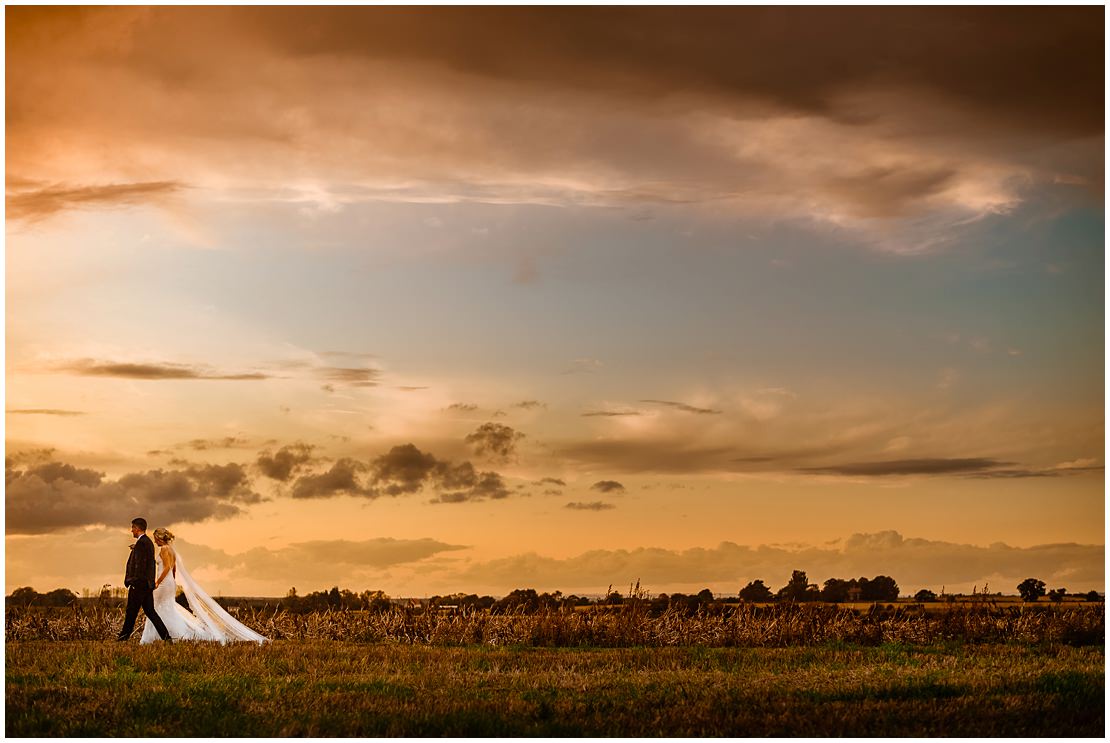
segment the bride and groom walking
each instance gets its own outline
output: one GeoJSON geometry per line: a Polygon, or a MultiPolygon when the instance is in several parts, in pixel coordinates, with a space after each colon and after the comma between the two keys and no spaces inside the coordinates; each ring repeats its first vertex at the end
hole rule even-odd
{"type": "Polygon", "coordinates": [[[144,611],[146,618],[140,644],[152,643],[159,638],[167,642],[175,640],[201,640],[221,642],[240,641],[267,642],[267,638],[248,628],[232,617],[193,580],[173,546],[174,535],[165,528],[155,529],[153,542],[146,534],[147,522],[142,517],[131,521],[132,536],[137,538],[126,565],[125,578],[128,594],[124,625],[116,640],[127,641],[133,632],[139,609],[144,611]],[[191,611],[176,602],[176,586],[181,585],[191,611]]]}

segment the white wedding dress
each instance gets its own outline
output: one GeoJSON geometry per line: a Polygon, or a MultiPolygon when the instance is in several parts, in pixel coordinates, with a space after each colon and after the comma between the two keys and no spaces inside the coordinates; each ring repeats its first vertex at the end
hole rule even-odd
{"type": "MultiPolygon", "coordinates": [[[[228,614],[224,609],[195,583],[185,568],[180,556],[175,552],[176,582],[173,569],[153,592],[153,601],[155,609],[173,640],[198,640],[224,643],[237,641],[268,642],[267,638],[248,628],[228,614]],[[179,582],[192,611],[186,609],[176,602],[176,589],[179,582]]],[[[149,618],[146,617],[140,644],[149,644],[161,638],[149,618]]],[[[160,576],[164,567],[159,548],[156,552],[156,576],[160,576]]]]}

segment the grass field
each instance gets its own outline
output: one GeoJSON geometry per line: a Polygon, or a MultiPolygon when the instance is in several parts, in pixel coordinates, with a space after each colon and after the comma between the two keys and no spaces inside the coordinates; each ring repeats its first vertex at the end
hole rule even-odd
{"type": "Polygon", "coordinates": [[[133,736],[574,735],[677,736],[828,735],[1101,736],[1104,730],[1104,650],[1101,645],[1023,644],[852,645],[836,643],[812,647],[756,648],[661,647],[583,648],[456,646],[280,640],[266,646],[185,644],[143,646],[102,641],[8,641],[6,648],[6,734],[10,736],[133,736]]]}

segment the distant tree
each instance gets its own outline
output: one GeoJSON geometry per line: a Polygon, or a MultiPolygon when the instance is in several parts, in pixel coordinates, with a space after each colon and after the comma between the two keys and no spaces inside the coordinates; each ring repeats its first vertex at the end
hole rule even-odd
{"type": "Polygon", "coordinates": [[[76,593],[68,589],[62,588],[58,588],[42,596],[43,604],[49,606],[70,606],[76,601],[77,597],[76,593]]]}
{"type": "Polygon", "coordinates": [[[801,601],[811,601],[819,597],[819,591],[817,586],[808,582],[806,571],[794,570],[788,583],[777,592],[778,597],[785,600],[801,601]]]}
{"type": "Polygon", "coordinates": [[[7,598],[8,602],[13,604],[26,606],[35,601],[41,599],[41,595],[31,587],[21,587],[14,590],[7,598]]]}
{"type": "Polygon", "coordinates": [[[1027,578],[1017,585],[1017,589],[1023,601],[1029,602],[1033,602],[1037,601],[1039,597],[1044,596],[1046,592],[1044,582],[1035,578],[1027,578]]]}
{"type": "Polygon", "coordinates": [[[492,607],[494,613],[501,613],[513,611],[523,611],[528,612],[536,610],[539,605],[539,597],[535,589],[515,589],[506,596],[494,603],[492,607]]]}
{"type": "Polygon", "coordinates": [[[330,606],[338,608],[342,603],[342,598],[339,590],[337,586],[333,586],[327,594],[327,602],[330,606]]]}
{"type": "Polygon", "coordinates": [[[389,609],[392,605],[388,595],[380,590],[371,591],[367,590],[360,594],[360,600],[362,607],[371,611],[375,611],[379,612],[389,609]]]}
{"type": "Polygon", "coordinates": [[[714,598],[713,594],[710,589],[706,588],[697,593],[697,598],[700,603],[707,603],[712,602],[714,598]]]}
{"type": "Polygon", "coordinates": [[[1061,602],[1066,595],[1066,588],[1058,588],[1048,591],[1047,595],[1050,600],[1057,603],[1061,602]]]}
{"type": "Polygon", "coordinates": [[[937,600],[937,594],[929,589],[920,589],[914,596],[915,600],[919,602],[933,602],[937,600]]]}
{"type": "Polygon", "coordinates": [[[740,590],[738,595],[742,600],[753,602],[768,602],[772,600],[774,596],[770,589],[765,585],[763,581],[758,579],[748,583],[745,587],[740,590]]]}
{"type": "Polygon", "coordinates": [[[899,593],[899,586],[893,578],[880,574],[867,583],[867,590],[862,596],[863,600],[880,601],[893,601],[897,600],[899,593]]]}
{"type": "Polygon", "coordinates": [[[1096,590],[1092,590],[1084,595],[1087,602],[1097,602],[1102,601],[1102,597],[1096,590]]]}
{"type": "Polygon", "coordinates": [[[619,605],[623,603],[623,598],[621,594],[617,591],[613,591],[608,594],[605,600],[606,603],[610,605],[619,605]]]}
{"type": "Polygon", "coordinates": [[[837,603],[847,601],[852,584],[846,580],[835,578],[830,578],[824,582],[820,597],[822,601],[837,603]]]}

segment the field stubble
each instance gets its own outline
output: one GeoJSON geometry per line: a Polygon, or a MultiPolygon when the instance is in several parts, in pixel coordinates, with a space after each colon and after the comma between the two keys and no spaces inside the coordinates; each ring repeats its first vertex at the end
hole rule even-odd
{"type": "Polygon", "coordinates": [[[275,640],[263,646],[192,643],[119,644],[109,640],[123,622],[120,610],[11,611],[7,614],[6,729],[7,735],[252,736],[492,736],[914,735],[1101,736],[1104,728],[1104,620],[1101,608],[967,609],[927,613],[880,609],[861,613],[825,606],[742,607],[731,612],[653,615],[634,606],[605,611],[494,615],[484,612],[329,612],[305,615],[244,611],[240,619],[275,640]]]}
{"type": "MultiPolygon", "coordinates": [[[[435,645],[518,645],[564,647],[699,646],[722,647],[780,647],[838,642],[866,645],[889,643],[926,644],[949,641],[976,643],[988,642],[1061,643],[1078,646],[1104,643],[1104,604],[1063,607],[965,607],[929,612],[912,607],[887,608],[878,604],[865,612],[831,605],[784,604],[767,606],[742,605],[692,613],[672,608],[655,615],[642,605],[630,604],[611,610],[596,608],[587,611],[555,610],[493,614],[485,610],[427,611],[397,608],[381,612],[329,611],[304,614],[246,609],[231,610],[246,625],[274,640],[333,640],[355,642],[398,642],[435,645]]],[[[8,608],[5,636],[7,640],[94,640],[114,637],[123,620],[123,609],[78,608],[50,610],[8,608]]]]}
{"type": "Polygon", "coordinates": [[[1104,728],[1102,647],[1000,645],[749,648],[668,647],[642,648],[431,647],[418,645],[279,640],[266,646],[187,644],[139,646],[100,642],[21,642],[7,644],[7,735],[253,736],[608,735],[638,736],[769,735],[1100,735],[1104,728]]]}

